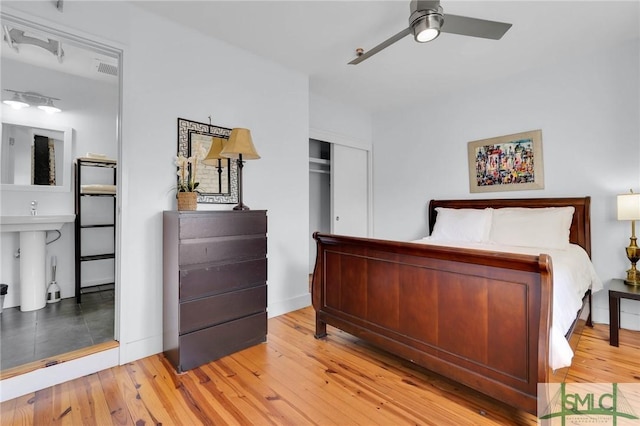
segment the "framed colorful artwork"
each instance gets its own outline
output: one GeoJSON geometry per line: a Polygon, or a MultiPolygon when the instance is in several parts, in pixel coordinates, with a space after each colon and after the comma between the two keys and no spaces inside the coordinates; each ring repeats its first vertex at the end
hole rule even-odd
{"type": "Polygon", "coordinates": [[[469,185],[471,193],[544,189],[543,157],[542,152],[542,133],[540,129],[531,131],[468,142],[469,185]]]}

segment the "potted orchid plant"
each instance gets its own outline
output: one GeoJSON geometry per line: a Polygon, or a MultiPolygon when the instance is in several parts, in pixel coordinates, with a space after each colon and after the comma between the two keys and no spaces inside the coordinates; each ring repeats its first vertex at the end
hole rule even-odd
{"type": "Polygon", "coordinates": [[[198,163],[207,156],[207,149],[199,142],[194,143],[193,155],[189,157],[185,157],[181,152],[176,158],[175,163],[178,168],[177,173],[178,178],[177,187],[178,210],[195,210],[197,206],[197,197],[199,182],[196,180],[198,163]]]}

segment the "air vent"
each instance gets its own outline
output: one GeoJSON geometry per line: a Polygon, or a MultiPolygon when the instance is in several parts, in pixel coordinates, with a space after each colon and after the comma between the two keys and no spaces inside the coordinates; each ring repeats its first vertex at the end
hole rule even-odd
{"type": "Polygon", "coordinates": [[[108,63],[99,59],[93,59],[93,67],[96,72],[113,76],[118,76],[118,69],[117,65],[108,63]]]}

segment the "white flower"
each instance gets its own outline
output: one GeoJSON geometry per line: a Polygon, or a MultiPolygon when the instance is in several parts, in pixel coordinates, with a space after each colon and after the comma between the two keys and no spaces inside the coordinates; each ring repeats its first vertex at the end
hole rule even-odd
{"type": "Polygon", "coordinates": [[[185,156],[181,153],[176,157],[175,164],[178,168],[177,172],[178,180],[178,191],[182,192],[184,191],[188,191],[190,185],[189,180],[188,159],[184,157],[185,156]]]}
{"type": "Polygon", "coordinates": [[[178,168],[177,175],[179,176],[178,183],[178,191],[183,192],[195,192],[195,191],[199,184],[196,180],[197,166],[200,161],[206,157],[208,151],[199,140],[193,146],[193,155],[187,158],[181,152],[176,158],[175,164],[178,168]]]}
{"type": "Polygon", "coordinates": [[[176,166],[181,167],[185,167],[187,164],[188,160],[181,152],[177,157],[175,163],[176,166]]]}

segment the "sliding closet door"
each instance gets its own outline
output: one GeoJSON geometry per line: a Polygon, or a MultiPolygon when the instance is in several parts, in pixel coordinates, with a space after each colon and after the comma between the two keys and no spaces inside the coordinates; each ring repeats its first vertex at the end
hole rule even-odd
{"type": "Polygon", "coordinates": [[[332,233],[337,234],[364,237],[368,236],[368,196],[369,192],[368,183],[368,151],[337,144],[331,144],[331,185],[332,201],[331,205],[332,217],[332,233]]]}

